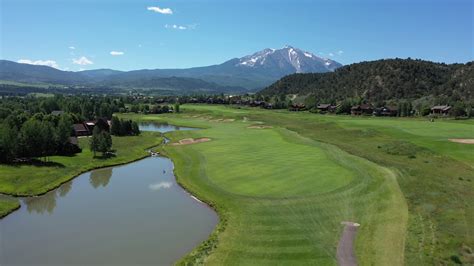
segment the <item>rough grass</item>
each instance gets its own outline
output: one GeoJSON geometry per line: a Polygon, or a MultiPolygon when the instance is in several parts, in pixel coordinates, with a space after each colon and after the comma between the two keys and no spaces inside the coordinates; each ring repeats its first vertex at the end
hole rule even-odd
{"type": "Polygon", "coordinates": [[[7,215],[11,212],[15,210],[20,207],[20,205],[19,201],[15,199],[11,199],[5,198],[1,197],[3,198],[0,198],[0,218],[2,218],[7,215]]]}
{"type": "MultiPolygon", "coordinates": [[[[287,129],[308,140],[331,144],[342,151],[374,164],[382,171],[390,171],[383,175],[391,190],[396,191],[398,186],[402,194],[402,198],[393,197],[398,194],[374,193],[367,189],[361,194],[349,199],[350,207],[342,208],[336,202],[349,204],[340,197],[327,204],[351,214],[362,213],[356,222],[364,224],[363,219],[370,219],[375,225],[397,218],[397,208],[402,208],[404,200],[408,209],[406,228],[396,226],[379,229],[361,227],[357,240],[357,254],[364,264],[373,264],[387,252],[394,254],[393,248],[402,245],[404,250],[398,254],[402,259],[376,264],[400,264],[417,265],[454,263],[452,258],[459,258],[464,264],[474,264],[474,256],[466,251],[474,248],[474,195],[474,146],[450,142],[449,138],[474,138],[474,120],[438,120],[431,122],[425,119],[382,118],[318,115],[303,112],[269,111],[260,109],[202,105],[183,105],[181,115],[140,116],[144,119],[166,121],[178,124],[198,126],[208,129],[187,134],[210,137],[214,127],[220,125],[211,120],[230,118],[235,119],[235,123],[272,125],[275,129],[258,130],[259,132],[287,129]],[[405,242],[393,244],[389,237],[380,242],[376,236],[388,234],[400,237],[405,235],[405,242]],[[378,206],[385,204],[384,196],[400,205],[392,209],[390,204],[383,212],[378,206]],[[370,207],[361,212],[356,211],[356,204],[370,207]],[[380,247],[370,247],[369,243],[380,245],[380,247]],[[396,147],[396,143],[402,143],[402,147],[396,147]],[[376,202],[372,206],[367,202],[376,202]]],[[[207,257],[208,261],[218,263],[236,261],[256,264],[274,262],[279,258],[303,264],[334,262],[331,258],[336,243],[328,244],[329,233],[335,242],[340,229],[334,221],[343,217],[327,211],[319,201],[289,204],[290,199],[286,198],[280,202],[272,198],[264,205],[259,197],[257,205],[248,205],[230,196],[250,197],[255,194],[235,194],[237,188],[219,179],[220,185],[210,181],[218,179],[210,174],[215,166],[209,165],[205,146],[219,143],[218,138],[215,142],[169,151],[177,164],[178,177],[185,186],[222,209],[228,225],[211,243],[218,243],[214,251],[207,257]],[[268,213],[265,222],[251,224],[241,217],[256,216],[261,211],[268,213]],[[328,221],[333,225],[317,231],[320,236],[308,237],[312,223],[324,224],[328,221]],[[252,225],[259,228],[255,231],[249,230],[255,243],[240,239],[239,234],[246,234],[243,228],[252,229],[252,225]],[[299,253],[286,256],[284,251],[275,248],[279,255],[272,254],[272,243],[281,246],[289,246],[288,252],[299,253]],[[316,259],[308,255],[310,247],[318,246],[314,254],[325,254],[316,259]],[[293,218],[283,223],[277,222],[280,213],[293,218]],[[256,236],[262,232],[273,234],[267,238],[256,236]],[[310,238],[313,244],[304,245],[295,243],[307,242],[310,238]],[[306,216],[295,216],[302,211],[306,216]],[[265,252],[258,252],[260,245],[265,252]],[[306,210],[314,209],[315,214],[306,210]],[[321,253],[320,248],[327,250],[321,253]],[[255,206],[263,206],[261,210],[255,206]],[[302,208],[307,203],[307,209],[302,208]]],[[[200,257],[198,248],[190,257],[185,258],[184,262],[200,257]]],[[[375,184],[358,186],[381,190],[383,186],[375,184]]],[[[225,141],[234,150],[233,143],[239,143],[238,139],[225,141]]],[[[207,254],[214,244],[209,243],[202,255],[207,254]]],[[[253,153],[248,153],[243,161],[253,158],[253,153]]],[[[368,175],[374,171],[361,170],[368,175]]],[[[352,165],[360,170],[360,163],[352,165]]],[[[257,142],[253,150],[259,151],[257,142]]],[[[225,156],[236,156],[230,153],[225,156]]],[[[221,165],[217,168],[227,168],[221,165]]]]}
{"type": "MultiPolygon", "coordinates": [[[[109,158],[93,158],[93,154],[88,147],[88,138],[80,138],[80,145],[83,149],[82,152],[73,156],[57,156],[49,157],[47,165],[32,165],[26,164],[11,166],[13,165],[0,165],[0,193],[18,196],[31,196],[41,194],[57,187],[63,183],[68,181],[82,173],[90,170],[96,168],[127,163],[147,156],[146,149],[160,144],[162,140],[159,133],[144,132],[141,136],[121,137],[113,137],[113,148],[117,156],[109,158]]],[[[12,205],[11,202],[0,201],[0,213],[5,213],[18,205],[12,205]]]]}
{"type": "Polygon", "coordinates": [[[151,116],[141,116],[140,118],[150,120],[157,118],[176,124],[198,126],[205,129],[197,131],[183,131],[167,134],[173,141],[188,137],[196,138],[209,137],[213,141],[187,146],[164,146],[164,152],[174,160],[177,179],[183,186],[216,208],[221,218],[220,223],[211,238],[179,262],[183,264],[202,263],[214,265],[272,265],[276,264],[297,265],[336,265],[336,247],[343,228],[342,221],[355,221],[362,224],[357,246],[361,264],[372,264],[383,265],[403,262],[404,243],[408,214],[406,203],[398,187],[395,173],[359,157],[351,155],[334,146],[315,141],[283,127],[278,127],[256,130],[247,127],[259,120],[243,122],[240,118],[230,122],[217,122],[227,109],[220,113],[196,117],[183,115],[151,116]]]}

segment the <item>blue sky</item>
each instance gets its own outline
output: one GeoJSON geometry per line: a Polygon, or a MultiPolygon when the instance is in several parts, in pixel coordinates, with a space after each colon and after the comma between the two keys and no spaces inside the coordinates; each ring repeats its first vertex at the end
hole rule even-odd
{"type": "Polygon", "coordinates": [[[0,31],[0,58],[15,61],[51,65],[64,70],[107,68],[126,70],[149,68],[180,68],[218,64],[232,58],[239,57],[267,48],[278,48],[288,44],[346,64],[383,58],[410,57],[448,63],[474,61],[474,8],[472,0],[329,0],[319,1],[297,0],[230,0],[74,0],[1,0],[0,31]]]}

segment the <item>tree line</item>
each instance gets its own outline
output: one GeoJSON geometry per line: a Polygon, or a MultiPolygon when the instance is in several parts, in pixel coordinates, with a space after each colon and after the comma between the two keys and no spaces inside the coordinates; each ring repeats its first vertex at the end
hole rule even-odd
{"type": "Polygon", "coordinates": [[[50,117],[36,114],[25,121],[18,127],[18,121],[8,120],[0,123],[0,162],[12,162],[21,158],[42,157],[45,162],[49,156],[56,155],[68,155],[80,152],[78,146],[71,143],[70,139],[72,128],[72,120],[68,115],[64,115],[55,120],[50,117]]]}

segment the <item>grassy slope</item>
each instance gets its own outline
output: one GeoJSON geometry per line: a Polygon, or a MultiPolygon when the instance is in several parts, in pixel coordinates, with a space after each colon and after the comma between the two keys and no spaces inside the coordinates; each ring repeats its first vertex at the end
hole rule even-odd
{"type": "MultiPolygon", "coordinates": [[[[466,263],[474,263],[473,256],[469,255],[468,248],[474,248],[474,208],[470,202],[474,202],[474,146],[448,142],[448,138],[474,138],[474,120],[461,121],[441,120],[432,123],[422,119],[406,119],[351,117],[345,116],[324,116],[305,113],[292,113],[284,111],[268,111],[256,109],[238,109],[219,106],[210,106],[188,105],[182,107],[185,113],[178,118],[174,116],[160,116],[161,118],[180,124],[192,124],[199,126],[198,120],[204,121],[209,118],[230,117],[241,121],[247,119],[262,121],[268,124],[277,125],[291,130],[306,138],[332,144],[351,154],[364,158],[388,169],[397,174],[396,178],[409,209],[405,248],[405,263],[411,265],[451,263],[450,256],[458,256],[466,263]]],[[[215,168],[206,163],[205,151],[198,150],[197,146],[213,144],[200,144],[195,146],[177,149],[171,152],[173,158],[177,163],[178,178],[193,191],[212,200],[216,199],[207,195],[222,188],[210,182],[211,177],[207,176],[208,168],[215,168]],[[198,169],[194,161],[202,162],[198,169]],[[208,184],[208,188],[204,189],[204,184],[208,184]]],[[[356,242],[359,258],[366,259],[361,254],[366,248],[361,242],[370,242],[363,239],[366,235],[384,232],[375,230],[364,230],[363,226],[356,242]]],[[[227,235],[232,238],[245,223],[239,220],[234,228],[231,218],[228,229],[221,235],[222,240],[227,235]]],[[[219,249],[208,258],[215,262],[226,245],[220,238],[219,249]]],[[[221,205],[231,204],[234,200],[223,201],[220,194],[217,201],[221,205]]],[[[251,207],[238,203],[236,208],[243,206],[244,217],[251,207]]],[[[157,119],[157,116],[146,116],[145,119],[157,119]]],[[[374,211],[367,211],[363,216],[371,215],[374,211]]],[[[290,246],[289,241],[278,244],[290,246]]],[[[319,208],[318,204],[312,204],[313,208],[319,208]]],[[[202,127],[213,127],[210,123],[202,127]]],[[[295,229],[281,229],[290,232],[295,229]]],[[[394,234],[404,234],[396,230],[394,234]]],[[[391,251],[383,247],[379,250],[391,251]]],[[[247,154],[251,159],[254,154],[247,154]]],[[[249,254],[242,253],[242,258],[249,254]]],[[[320,222],[321,218],[312,220],[320,222]]],[[[310,219],[313,214],[307,214],[310,219]]],[[[278,230],[276,225],[272,230],[278,230]]],[[[259,245],[265,245],[260,240],[259,245]]],[[[396,183],[391,187],[395,189],[396,183]]]]}
{"type": "MultiPolygon", "coordinates": [[[[335,251],[342,228],[341,221],[356,221],[362,224],[361,235],[357,243],[358,252],[362,264],[384,265],[402,261],[407,218],[408,214],[406,204],[397,185],[394,172],[358,157],[352,156],[333,146],[320,143],[283,128],[263,129],[252,129],[246,128],[253,123],[240,120],[229,122],[208,121],[210,117],[198,118],[178,116],[166,116],[167,120],[175,124],[189,124],[206,128],[199,131],[180,131],[168,135],[175,140],[187,137],[211,137],[211,142],[185,146],[166,146],[165,150],[175,162],[178,181],[200,198],[210,202],[218,209],[222,220],[217,230],[220,234],[214,234],[211,239],[181,262],[195,262],[205,259],[208,264],[254,264],[258,265],[289,264],[335,264],[335,251]],[[217,242],[219,248],[211,250],[217,242]],[[211,251],[210,257],[203,257],[211,251]]],[[[146,116],[141,119],[157,119],[161,116],[146,116]]]]}
{"type": "MultiPolygon", "coordinates": [[[[147,155],[145,150],[150,147],[160,144],[162,139],[159,134],[144,132],[140,137],[113,137],[113,147],[116,151],[117,156],[112,158],[107,159],[93,158],[93,154],[88,147],[88,138],[80,138],[80,144],[83,149],[81,153],[71,157],[61,156],[54,156],[49,158],[49,161],[56,164],[52,166],[38,166],[24,165],[16,166],[0,165],[0,193],[15,195],[22,195],[30,196],[44,193],[52,189],[82,173],[95,168],[126,163],[135,160],[142,158],[147,155]]],[[[2,200],[0,202],[0,215],[18,207],[18,202],[2,200]]]]}

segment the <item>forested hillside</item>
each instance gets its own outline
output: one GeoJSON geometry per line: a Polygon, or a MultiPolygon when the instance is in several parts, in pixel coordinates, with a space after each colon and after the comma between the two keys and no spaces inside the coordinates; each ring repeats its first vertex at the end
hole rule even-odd
{"type": "Polygon", "coordinates": [[[419,60],[405,59],[389,59],[357,63],[339,68],[335,72],[306,74],[293,74],[283,78],[260,92],[261,94],[266,96],[288,94],[311,95],[322,101],[338,101],[350,98],[358,98],[368,102],[377,102],[402,99],[413,100],[425,97],[441,98],[447,101],[455,101],[470,102],[474,94],[474,65],[472,61],[466,64],[445,64],[419,60]]]}

